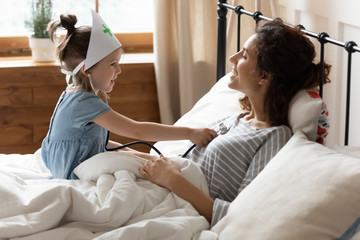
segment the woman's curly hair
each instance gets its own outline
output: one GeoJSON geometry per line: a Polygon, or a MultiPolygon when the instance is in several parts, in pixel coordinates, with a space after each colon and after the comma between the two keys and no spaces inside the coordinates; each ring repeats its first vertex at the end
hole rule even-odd
{"type": "MultiPolygon", "coordinates": [[[[316,54],[313,43],[304,34],[300,29],[295,28],[285,25],[281,19],[277,19],[268,22],[261,27],[257,29],[256,38],[257,72],[261,73],[265,72],[271,75],[271,80],[265,98],[264,108],[270,119],[270,124],[274,126],[281,125],[288,125],[288,118],[289,104],[296,93],[300,90],[318,86],[321,79],[321,63],[314,64],[313,61],[316,54]]],[[[246,95],[240,102],[243,109],[252,109],[246,95]]],[[[325,83],[331,82],[328,77],[331,66],[325,63],[325,83]]]]}

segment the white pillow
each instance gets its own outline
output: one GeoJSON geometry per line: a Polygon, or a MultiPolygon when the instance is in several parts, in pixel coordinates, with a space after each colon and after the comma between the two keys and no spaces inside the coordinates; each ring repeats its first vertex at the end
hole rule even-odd
{"type": "Polygon", "coordinates": [[[110,152],[103,152],[95,155],[80,164],[74,169],[74,172],[80,180],[91,181],[96,182],[101,175],[106,174],[112,174],[117,171],[122,170],[126,170],[134,174],[139,178],[143,178],[137,170],[141,167],[147,162],[147,160],[126,152],[108,151],[110,152]]]}
{"type": "Polygon", "coordinates": [[[303,133],[297,132],[264,169],[237,197],[230,205],[227,215],[210,230],[218,234],[219,239],[248,239],[255,240],[259,239],[294,240],[314,239],[318,240],[339,238],[360,215],[360,159],[339,153],[320,144],[308,140],[303,133]]]}
{"type": "MultiPolygon", "coordinates": [[[[215,121],[226,117],[235,113],[242,113],[238,99],[243,96],[243,93],[229,88],[228,85],[230,73],[223,77],[212,87],[210,91],[203,96],[194,106],[191,110],[181,117],[174,125],[198,127],[203,127],[215,121]]],[[[321,111],[323,101],[319,98],[312,98],[305,90],[301,90],[294,98],[290,104],[289,119],[289,123],[294,132],[300,129],[311,140],[315,141],[318,127],[318,121],[321,111]]],[[[165,141],[159,142],[154,145],[166,156],[176,155],[184,153],[188,146],[188,141],[165,141]]]]}
{"type": "MultiPolygon", "coordinates": [[[[96,182],[102,174],[113,174],[118,171],[125,170],[133,174],[137,178],[143,178],[139,172],[139,168],[141,168],[147,161],[146,159],[139,157],[127,152],[123,151],[118,152],[116,151],[112,151],[108,152],[103,152],[95,155],[83,162],[73,170],[80,180],[96,182]]],[[[184,158],[175,157],[170,159],[177,164],[183,175],[186,179],[207,195],[209,195],[208,185],[206,181],[205,177],[202,173],[200,168],[193,162],[184,158]]]]}

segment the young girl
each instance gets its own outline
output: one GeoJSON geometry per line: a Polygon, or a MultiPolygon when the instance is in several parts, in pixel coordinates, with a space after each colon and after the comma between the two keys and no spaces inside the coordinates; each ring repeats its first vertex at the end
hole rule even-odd
{"type": "MultiPolygon", "coordinates": [[[[209,198],[183,177],[176,164],[164,157],[158,158],[152,158],[140,169],[140,173],[147,179],[168,189],[189,202],[214,226],[226,213],[230,204],[243,189],[253,180],[289,139],[292,134],[288,121],[289,104],[294,95],[301,89],[313,88],[318,85],[321,74],[321,65],[313,63],[315,52],[313,44],[300,30],[291,28],[285,25],[278,19],[267,23],[248,39],[242,50],[230,57],[233,66],[228,85],[231,89],[242,91],[247,96],[240,101],[243,108],[249,111],[242,114],[232,116],[224,120],[225,126],[231,126],[226,134],[220,135],[205,147],[198,147],[194,149],[190,157],[202,170],[208,182],[210,193],[209,198]]],[[[326,64],[325,78],[327,83],[330,66],[326,64]]]]}
{"type": "Polygon", "coordinates": [[[98,14],[93,11],[93,27],[83,26],[75,28],[77,18],[73,15],[61,15],[59,19],[49,23],[48,30],[52,40],[57,27],[64,27],[68,32],[58,47],[57,50],[63,73],[65,73],[68,86],[59,99],[50,122],[49,130],[46,137],[42,143],[42,159],[55,178],[75,179],[77,178],[73,171],[80,163],[98,153],[105,151],[105,147],[112,148],[121,145],[110,140],[107,144],[107,130],[122,136],[149,141],[169,140],[188,139],[197,145],[204,146],[217,136],[215,131],[207,128],[199,128],[177,127],[147,122],[137,122],[118,113],[113,110],[97,96],[99,92],[103,93],[107,102],[107,93],[111,92],[117,77],[121,72],[119,62],[122,52],[122,46],[98,14]]]}

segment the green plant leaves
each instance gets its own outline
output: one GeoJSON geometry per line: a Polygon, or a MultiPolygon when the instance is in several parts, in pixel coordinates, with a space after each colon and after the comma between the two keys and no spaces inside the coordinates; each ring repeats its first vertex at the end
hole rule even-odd
{"type": "Polygon", "coordinates": [[[48,32],[47,31],[47,27],[48,23],[52,20],[52,0],[33,0],[31,5],[32,9],[31,19],[25,21],[25,25],[29,30],[33,32],[33,33],[32,37],[39,38],[49,38],[48,32]]]}

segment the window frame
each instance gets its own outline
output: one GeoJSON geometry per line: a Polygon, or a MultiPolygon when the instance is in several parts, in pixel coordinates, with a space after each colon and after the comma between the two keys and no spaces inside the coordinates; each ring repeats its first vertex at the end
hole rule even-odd
{"type": "MultiPolygon", "coordinates": [[[[153,53],[153,32],[132,32],[130,33],[115,33],[115,35],[122,44],[125,52],[128,53],[153,53]]],[[[31,51],[29,45],[29,41],[27,36],[0,36],[0,57],[23,56],[31,56],[31,51]]],[[[93,0],[95,5],[95,11],[99,13],[99,0],[93,0]]]]}

